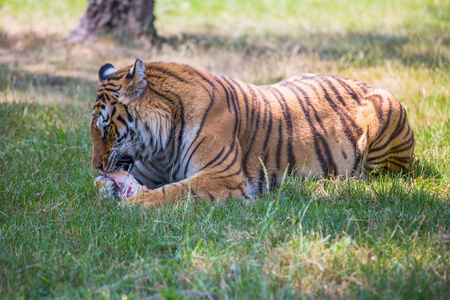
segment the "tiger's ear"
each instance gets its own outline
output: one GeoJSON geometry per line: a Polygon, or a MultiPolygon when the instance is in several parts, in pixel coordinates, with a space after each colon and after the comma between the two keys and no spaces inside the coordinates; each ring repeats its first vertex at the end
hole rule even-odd
{"type": "Polygon", "coordinates": [[[136,59],[134,66],[132,66],[127,75],[126,78],[127,79],[131,81],[131,84],[135,90],[136,94],[142,94],[143,91],[146,85],[145,74],[145,69],[146,69],[145,65],[140,59],[136,59]]]}
{"type": "Polygon", "coordinates": [[[99,80],[100,84],[103,84],[111,75],[117,71],[112,64],[108,63],[104,65],[99,69],[98,77],[99,75],[99,80]]]}

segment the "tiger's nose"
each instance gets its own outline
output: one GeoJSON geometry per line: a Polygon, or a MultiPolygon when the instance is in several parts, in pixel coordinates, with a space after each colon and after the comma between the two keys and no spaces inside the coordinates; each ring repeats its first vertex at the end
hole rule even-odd
{"type": "Polygon", "coordinates": [[[94,157],[93,157],[92,161],[92,165],[93,165],[95,169],[103,170],[103,164],[102,159],[97,157],[98,158],[94,157]]]}

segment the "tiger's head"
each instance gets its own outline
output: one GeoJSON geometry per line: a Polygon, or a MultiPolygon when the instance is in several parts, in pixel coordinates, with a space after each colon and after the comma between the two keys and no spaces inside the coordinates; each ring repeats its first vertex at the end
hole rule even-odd
{"type": "Polygon", "coordinates": [[[97,169],[109,172],[120,169],[129,170],[134,162],[142,157],[151,158],[151,154],[163,149],[168,142],[171,123],[171,115],[169,110],[149,86],[146,70],[146,66],[141,60],[137,59],[134,65],[118,70],[108,63],[102,66],[99,71],[99,79],[101,86],[97,93],[96,99],[93,109],[90,127],[93,142],[92,155],[92,165],[97,169]]]}

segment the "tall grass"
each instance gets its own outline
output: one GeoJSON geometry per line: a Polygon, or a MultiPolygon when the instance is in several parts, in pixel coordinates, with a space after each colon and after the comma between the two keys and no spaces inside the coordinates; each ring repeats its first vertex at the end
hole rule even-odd
{"type": "Polygon", "coordinates": [[[14,1],[0,3],[0,298],[151,298],[156,299],[197,298],[244,299],[353,298],[395,298],[446,299],[450,294],[449,274],[450,270],[450,133],[448,13],[449,5],[446,1],[236,1],[156,1],[157,28],[167,41],[160,50],[155,49],[144,39],[126,42],[101,38],[94,43],[78,46],[62,45],[61,40],[76,24],[85,9],[86,1],[14,1]],[[224,207],[189,197],[177,204],[151,209],[118,207],[117,200],[98,197],[92,183],[96,173],[90,165],[91,141],[89,130],[90,113],[97,87],[96,74],[100,65],[108,61],[119,67],[131,64],[137,56],[145,60],[179,61],[218,74],[225,74],[256,83],[271,83],[285,77],[304,72],[332,73],[362,80],[390,89],[406,106],[417,139],[416,158],[410,173],[377,175],[366,180],[289,178],[279,189],[260,196],[248,204],[231,198],[224,207]]]}

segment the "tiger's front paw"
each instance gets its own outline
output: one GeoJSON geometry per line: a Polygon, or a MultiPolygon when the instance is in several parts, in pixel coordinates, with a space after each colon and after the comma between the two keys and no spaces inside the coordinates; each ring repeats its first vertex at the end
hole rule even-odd
{"type": "Polygon", "coordinates": [[[94,185],[97,190],[99,195],[104,198],[115,198],[119,197],[115,183],[109,179],[103,176],[97,176],[94,181],[94,185]]]}
{"type": "Polygon", "coordinates": [[[141,205],[145,207],[150,207],[161,206],[164,202],[163,198],[159,197],[157,192],[153,190],[144,189],[140,189],[137,193],[130,197],[123,199],[120,203],[121,206],[134,205],[141,205]]]}

